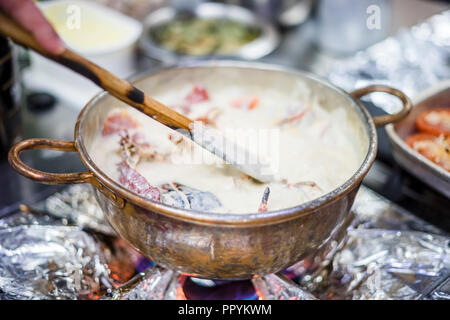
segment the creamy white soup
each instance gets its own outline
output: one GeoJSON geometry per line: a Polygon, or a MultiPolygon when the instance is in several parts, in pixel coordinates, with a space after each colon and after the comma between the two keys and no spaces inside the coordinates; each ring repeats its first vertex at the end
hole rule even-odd
{"type": "Polygon", "coordinates": [[[182,134],[172,130],[131,108],[115,108],[111,110],[89,149],[92,159],[111,177],[128,189],[148,199],[181,208],[220,213],[252,213],[269,211],[292,207],[321,196],[340,186],[353,175],[362,163],[361,147],[355,142],[354,132],[345,108],[337,107],[331,110],[323,108],[317,100],[303,101],[285,96],[275,90],[255,89],[247,90],[238,86],[223,87],[219,90],[209,88],[207,83],[198,83],[160,93],[155,98],[193,119],[213,127],[232,139],[239,139],[247,135],[248,139],[239,141],[270,162],[276,175],[275,181],[268,183],[257,182],[202,148],[182,134]]]}

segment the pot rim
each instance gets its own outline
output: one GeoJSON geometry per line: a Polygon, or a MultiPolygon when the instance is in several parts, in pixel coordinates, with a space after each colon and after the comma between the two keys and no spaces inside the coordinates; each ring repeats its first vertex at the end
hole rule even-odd
{"type": "Polygon", "coordinates": [[[91,108],[95,107],[96,103],[109,93],[104,91],[99,93],[91,99],[81,111],[78,117],[75,127],[75,146],[83,163],[98,181],[117,195],[146,209],[170,217],[186,221],[201,224],[224,226],[244,226],[267,225],[282,222],[313,213],[317,209],[338,200],[359,185],[362,180],[367,173],[376,157],[377,141],[377,136],[374,122],[372,117],[363,105],[344,90],[309,72],[297,70],[291,70],[287,67],[257,62],[247,62],[228,60],[210,60],[204,61],[198,61],[184,62],[168,66],[163,66],[132,78],[133,82],[169,69],[204,67],[232,67],[246,69],[254,69],[283,72],[312,79],[345,96],[355,107],[355,111],[361,113],[369,139],[369,143],[367,153],[362,163],[355,173],[340,186],[320,197],[293,207],[260,213],[214,213],[176,208],[161,203],[150,201],[137,194],[128,190],[112,179],[97,166],[91,158],[85,146],[81,132],[86,116],[91,108]]]}

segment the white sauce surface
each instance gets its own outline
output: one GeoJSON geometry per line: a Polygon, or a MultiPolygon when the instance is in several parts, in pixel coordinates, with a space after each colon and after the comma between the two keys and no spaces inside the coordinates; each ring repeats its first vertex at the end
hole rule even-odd
{"type": "MultiPolygon", "coordinates": [[[[315,101],[307,103],[283,96],[275,90],[253,89],[249,92],[240,87],[225,87],[220,90],[209,91],[208,83],[204,84],[209,95],[209,100],[191,105],[191,111],[185,112],[192,120],[200,117],[210,110],[218,110],[218,115],[215,119],[216,128],[223,132],[230,128],[241,129],[253,128],[260,129],[279,129],[278,168],[279,181],[268,184],[256,183],[238,171],[225,164],[215,156],[205,151],[185,137],[182,143],[176,144],[167,138],[173,131],[131,108],[126,109],[128,114],[137,119],[140,124],[138,128],[128,130],[130,135],[139,132],[145,136],[145,140],[157,153],[166,155],[166,160],[143,160],[137,164],[136,169],[153,186],[174,182],[204,191],[211,191],[220,201],[223,206],[210,211],[233,213],[253,213],[258,211],[265,188],[269,185],[270,191],[267,207],[269,211],[292,207],[321,196],[340,186],[354,174],[363,161],[361,147],[357,144],[345,108],[337,107],[331,111],[325,110],[315,101]],[[260,102],[251,110],[233,107],[233,101],[240,97],[257,97],[260,102]],[[212,164],[190,164],[185,160],[193,158],[190,150],[198,155],[204,151],[212,164]],[[299,114],[306,109],[304,116],[297,121],[292,121],[280,126],[279,122],[299,114]]],[[[103,136],[100,129],[89,149],[91,157],[109,176],[118,181],[117,164],[121,162],[119,150],[119,134],[103,136]]],[[[193,85],[189,84],[182,88],[161,93],[154,97],[169,106],[177,106],[176,110],[182,112],[182,108],[177,108],[184,104],[185,97],[192,91],[193,85]]],[[[124,111],[113,109],[110,114],[124,111]]],[[[265,154],[269,159],[272,155],[265,154]]]]}

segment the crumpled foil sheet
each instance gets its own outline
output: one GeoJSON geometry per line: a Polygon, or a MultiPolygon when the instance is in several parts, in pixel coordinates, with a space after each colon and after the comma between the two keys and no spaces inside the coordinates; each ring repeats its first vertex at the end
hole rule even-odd
{"type": "MultiPolygon", "coordinates": [[[[103,219],[93,213],[91,206],[97,206],[93,197],[86,197],[85,193],[92,194],[90,186],[79,185],[70,187],[32,208],[23,208],[25,211],[0,220],[0,299],[144,299],[186,299],[183,284],[187,277],[156,266],[150,267],[133,277],[142,261],[146,260],[119,238],[110,234],[103,219]],[[62,213],[54,212],[50,204],[62,204],[62,213]]],[[[251,280],[258,298],[303,300],[322,299],[450,299],[450,239],[438,229],[420,220],[363,186],[356,198],[352,212],[341,231],[313,255],[280,273],[257,278],[251,280]]],[[[196,283],[205,283],[210,287],[216,285],[215,281],[192,279],[196,283]]]]}
{"type": "MultiPolygon", "coordinates": [[[[386,39],[358,53],[353,57],[341,60],[334,64],[329,72],[328,77],[330,81],[349,91],[373,84],[383,84],[392,86],[405,92],[408,96],[412,97],[419,92],[442,80],[450,79],[450,10],[433,16],[410,29],[404,29],[394,36],[386,39]]],[[[399,108],[400,104],[397,99],[386,94],[375,94],[362,98],[382,108],[389,113],[396,112],[399,108]]]]}
{"type": "Polygon", "coordinates": [[[90,187],[88,188],[82,185],[75,185],[62,192],[49,197],[45,202],[46,211],[55,217],[66,220],[68,223],[91,229],[109,235],[115,235],[114,231],[107,222],[105,217],[101,209],[96,203],[94,193],[90,187]]]}
{"type": "Polygon", "coordinates": [[[357,196],[352,211],[355,217],[348,225],[345,237],[340,241],[331,239],[329,244],[312,256],[287,269],[286,274],[296,282],[301,289],[312,294],[317,298],[324,299],[450,299],[450,292],[445,285],[450,280],[450,238],[437,228],[413,216],[401,208],[378,195],[369,189],[362,187],[357,196]]]}
{"type": "Polygon", "coordinates": [[[302,289],[292,281],[281,274],[271,274],[266,276],[252,279],[253,285],[254,285],[259,297],[264,300],[318,300],[313,295],[302,289]]]}
{"type": "Polygon", "coordinates": [[[185,298],[182,290],[183,278],[184,277],[172,271],[155,266],[148,269],[144,272],[137,275],[128,282],[116,290],[105,295],[103,299],[108,300],[170,300],[183,299],[185,298]]]}
{"type": "Polygon", "coordinates": [[[65,226],[31,225],[22,225],[1,229],[0,232],[0,299],[64,299],[87,298],[100,290],[100,282],[109,280],[107,270],[100,257],[98,245],[91,236],[77,227],[65,226]]]}
{"type": "Polygon", "coordinates": [[[121,239],[117,237],[103,217],[98,215],[100,209],[92,195],[92,189],[88,185],[68,187],[65,192],[57,193],[32,208],[22,206],[23,211],[0,220],[0,300],[5,299],[97,299],[128,281],[135,273],[135,268],[144,258],[121,239]]]}
{"type": "MultiPolygon", "coordinates": [[[[335,252],[333,256],[311,273],[303,274],[297,282],[303,290],[310,292],[320,299],[359,299],[364,300],[371,299],[432,299],[437,297],[431,296],[437,286],[445,284],[450,277],[450,241],[448,237],[413,231],[403,231],[361,228],[349,230],[343,248],[335,252]]],[[[449,294],[442,291],[437,293],[442,299],[449,294]]]]}
{"type": "Polygon", "coordinates": [[[341,275],[346,274],[357,275],[348,283],[351,299],[417,299],[426,296],[434,283],[440,279],[450,276],[450,240],[446,237],[416,232],[408,232],[390,231],[375,229],[369,230],[362,229],[349,231],[349,240],[343,250],[338,253],[334,259],[332,279],[335,274],[341,275]]]}

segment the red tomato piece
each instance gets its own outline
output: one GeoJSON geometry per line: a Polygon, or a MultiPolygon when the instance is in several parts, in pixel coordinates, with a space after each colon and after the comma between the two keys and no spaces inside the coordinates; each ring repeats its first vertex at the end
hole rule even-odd
{"type": "Polygon", "coordinates": [[[418,116],[416,120],[416,124],[420,131],[432,134],[438,136],[442,134],[446,135],[450,135],[450,108],[437,108],[435,109],[431,109],[423,112],[418,116]]]}
{"type": "Polygon", "coordinates": [[[430,160],[442,167],[446,170],[450,172],[450,136],[446,136],[442,135],[438,137],[434,135],[426,133],[418,133],[412,135],[406,139],[406,143],[413,149],[421,154],[430,160]]]}
{"type": "Polygon", "coordinates": [[[107,117],[104,124],[102,131],[102,135],[105,136],[120,132],[127,129],[138,128],[139,124],[134,118],[124,111],[119,113],[115,113],[107,117]]]}

